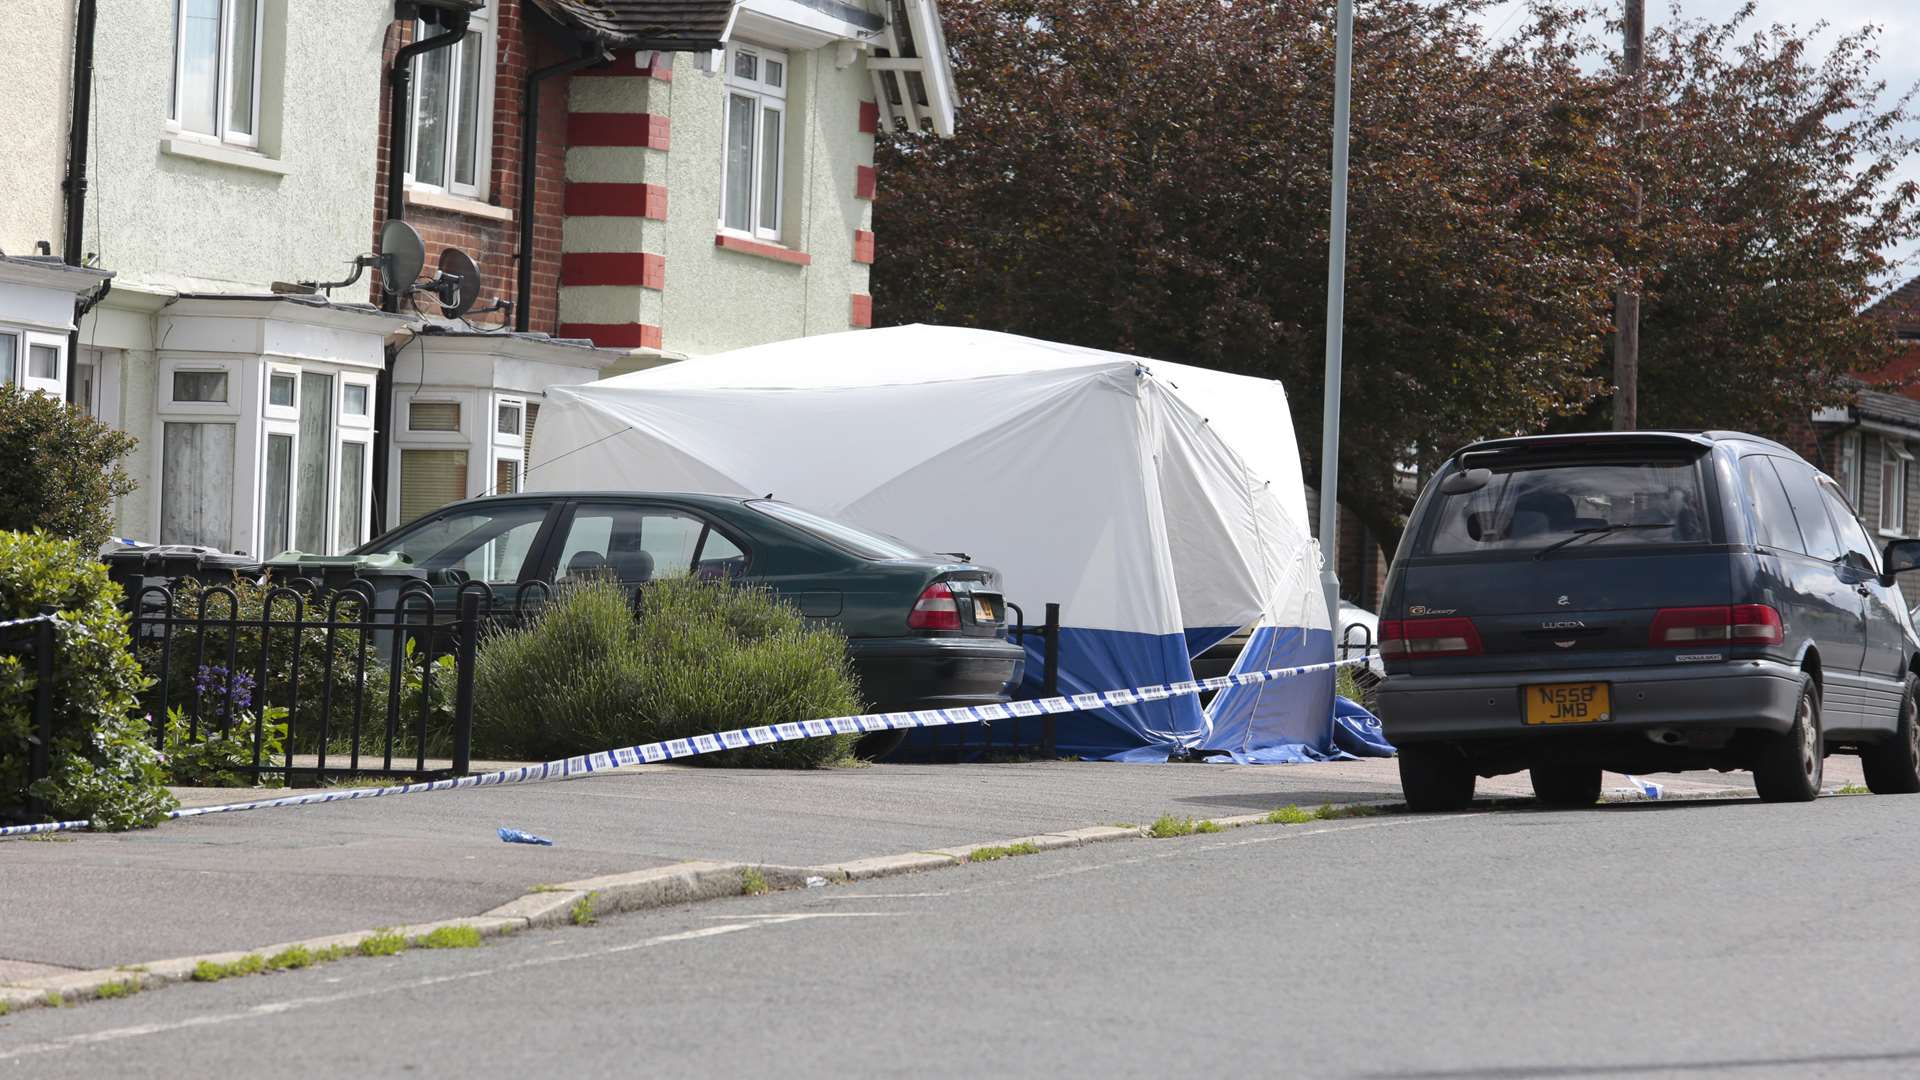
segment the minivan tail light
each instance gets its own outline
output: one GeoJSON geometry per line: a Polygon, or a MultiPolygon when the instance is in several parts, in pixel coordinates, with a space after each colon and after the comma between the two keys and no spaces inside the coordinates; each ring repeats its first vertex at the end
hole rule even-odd
{"type": "Polygon", "coordinates": [[[1383,657],[1396,658],[1481,655],[1482,643],[1474,623],[1469,618],[1444,618],[1440,619],[1386,620],[1381,623],[1381,653],[1383,657]]]}
{"type": "Polygon", "coordinates": [[[1743,605],[1660,609],[1654,616],[1649,641],[1654,646],[1682,646],[1706,643],[1779,645],[1784,641],[1784,627],[1778,612],[1769,605],[1747,604],[1743,605]]]}
{"type": "Polygon", "coordinates": [[[962,629],[958,604],[949,586],[943,582],[935,582],[927,587],[919,597],[908,618],[908,627],[916,630],[947,631],[962,629]]]}

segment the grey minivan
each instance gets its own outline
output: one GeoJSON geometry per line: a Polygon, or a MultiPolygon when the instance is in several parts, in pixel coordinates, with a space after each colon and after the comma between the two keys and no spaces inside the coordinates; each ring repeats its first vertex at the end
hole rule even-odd
{"type": "Polygon", "coordinates": [[[1790,450],[1764,438],[1732,432],[1613,432],[1489,440],[1456,451],[1418,498],[1388,578],[1380,631],[1387,676],[1377,692],[1385,733],[1398,748],[1404,794],[1413,811],[1453,809],[1470,803],[1477,777],[1529,770],[1538,798],[1554,805],[1589,805],[1598,800],[1602,770],[1642,773],[1695,769],[1749,769],[1765,801],[1805,801],[1819,794],[1826,753],[1857,752],[1874,793],[1920,793],[1920,729],[1915,722],[1920,643],[1893,575],[1920,566],[1920,540],[1875,544],[1838,486],[1790,450]]]}

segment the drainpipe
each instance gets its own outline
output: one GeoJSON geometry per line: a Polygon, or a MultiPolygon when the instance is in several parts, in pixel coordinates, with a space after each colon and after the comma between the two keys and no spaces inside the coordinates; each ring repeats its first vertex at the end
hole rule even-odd
{"type": "MultiPolygon", "coordinates": [[[[389,135],[389,156],[386,189],[386,215],[388,220],[405,220],[404,184],[411,134],[411,80],[413,60],[426,53],[453,46],[466,36],[470,18],[466,12],[437,9],[445,31],[402,47],[396,54],[390,72],[389,135]]],[[[373,447],[372,534],[376,536],[386,531],[386,508],[389,490],[392,419],[392,370],[397,349],[389,348],[384,366],[376,378],[374,411],[377,425],[373,447]]],[[[400,313],[403,294],[391,289],[382,306],[390,313],[400,313]]],[[[396,4],[396,18],[414,18],[417,13],[412,3],[396,4]]],[[[383,292],[389,283],[382,279],[383,292]]]]}
{"type": "MultiPolygon", "coordinates": [[[[409,157],[411,130],[411,87],[412,61],[423,54],[453,46],[466,36],[469,20],[467,12],[439,9],[439,17],[445,21],[445,32],[410,43],[396,53],[390,73],[389,156],[386,190],[386,215],[388,220],[403,220],[405,216],[404,178],[409,157]]],[[[385,302],[385,310],[396,313],[400,311],[401,294],[396,290],[385,302]]],[[[412,5],[401,4],[402,14],[412,5]]]]}
{"type": "MultiPolygon", "coordinates": [[[[80,266],[83,259],[83,235],[87,186],[88,148],[97,0],[80,0],[76,14],[76,37],[71,102],[67,173],[63,186],[66,200],[62,258],[68,265],[80,266]]],[[[65,399],[72,403],[77,393],[78,320],[92,304],[76,302],[75,330],[69,334],[65,399]]]]}
{"type": "Polygon", "coordinates": [[[533,71],[526,82],[523,94],[522,144],[518,208],[520,230],[514,319],[516,332],[527,332],[530,328],[535,220],[534,210],[537,181],[537,160],[539,137],[538,115],[541,83],[550,78],[569,74],[612,59],[612,54],[596,46],[590,46],[580,56],[533,71]]]}

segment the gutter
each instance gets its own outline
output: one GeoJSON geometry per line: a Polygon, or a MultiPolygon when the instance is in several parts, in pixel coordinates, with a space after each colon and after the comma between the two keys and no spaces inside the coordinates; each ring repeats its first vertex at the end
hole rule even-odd
{"type": "Polygon", "coordinates": [[[522,141],[518,206],[519,220],[519,242],[514,315],[514,325],[517,332],[528,332],[530,328],[535,222],[534,206],[537,189],[537,158],[539,146],[539,104],[541,83],[550,78],[566,75],[613,59],[613,54],[601,45],[589,45],[577,57],[534,70],[527,79],[523,93],[522,141]]]}
{"type": "MultiPolygon", "coordinates": [[[[75,268],[82,265],[89,140],[97,0],[79,0],[76,16],[76,34],[66,177],[62,185],[65,195],[65,219],[63,229],[63,261],[75,268]]],[[[69,335],[65,400],[73,403],[78,389],[78,326],[80,318],[106,293],[105,283],[91,299],[76,302],[75,328],[69,335]]]]}

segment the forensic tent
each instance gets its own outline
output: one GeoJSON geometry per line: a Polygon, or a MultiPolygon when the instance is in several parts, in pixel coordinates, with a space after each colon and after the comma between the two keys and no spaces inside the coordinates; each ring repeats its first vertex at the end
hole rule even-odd
{"type": "MultiPolygon", "coordinates": [[[[1284,388],[1272,381],[979,330],[917,325],[803,338],[673,363],[584,385],[549,389],[528,465],[529,489],[691,491],[777,498],[939,552],[963,552],[1000,572],[1005,594],[1034,620],[1046,602],[1062,604],[1059,690],[1080,693],[1187,681],[1192,657],[1244,629],[1255,628],[1235,670],[1260,670],[1331,660],[1333,635],[1318,581],[1319,554],[1309,534],[1302,475],[1284,388]]],[[[1199,754],[1252,762],[1314,759],[1331,752],[1332,674],[1318,673],[1223,690],[1204,712],[1192,694],[1058,717],[1055,745],[1064,753],[1133,761],[1199,754]]],[[[1040,635],[1028,635],[1030,687],[1040,679],[1040,635]]]]}

